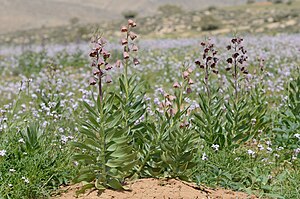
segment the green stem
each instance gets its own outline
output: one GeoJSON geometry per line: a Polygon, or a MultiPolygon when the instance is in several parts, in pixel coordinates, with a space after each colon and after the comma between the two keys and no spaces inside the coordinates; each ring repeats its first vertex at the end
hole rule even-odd
{"type": "Polygon", "coordinates": [[[205,75],[205,84],[207,92],[208,97],[210,100],[210,93],[209,82],[209,78],[208,80],[209,76],[209,70],[208,72],[209,68],[208,64],[206,61],[205,75]]]}
{"type": "MultiPolygon", "coordinates": [[[[237,60],[238,59],[234,58],[234,81],[235,97],[235,102],[239,101],[238,100],[238,79],[237,75],[238,77],[237,66],[237,60]]],[[[237,52],[237,44],[235,44],[234,51],[235,52],[237,52]]]]}
{"type": "Polygon", "coordinates": [[[125,61],[124,71],[125,89],[126,98],[126,102],[128,101],[129,93],[129,89],[128,74],[128,60],[125,61]]]}
{"type": "Polygon", "coordinates": [[[103,124],[103,119],[104,115],[103,110],[103,105],[101,102],[100,107],[100,119],[101,117],[100,126],[100,131],[101,147],[102,145],[101,150],[101,163],[102,163],[101,165],[102,169],[101,167],[103,178],[104,178],[103,181],[106,182],[107,180],[106,166],[105,163],[106,165],[106,160],[105,156],[106,151],[105,134],[103,124]]]}

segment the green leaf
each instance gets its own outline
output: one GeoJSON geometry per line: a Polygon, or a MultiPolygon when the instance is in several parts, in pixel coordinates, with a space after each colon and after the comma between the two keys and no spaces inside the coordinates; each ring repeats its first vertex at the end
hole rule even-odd
{"type": "Polygon", "coordinates": [[[79,194],[84,194],[86,190],[96,187],[95,186],[93,183],[88,183],[90,184],[87,184],[82,187],[78,190],[76,192],[77,197],[79,194]]]}
{"type": "Polygon", "coordinates": [[[88,145],[95,147],[98,151],[102,149],[102,147],[100,143],[96,141],[101,141],[97,139],[86,138],[84,142],[87,146],[88,145]]]}
{"type": "Polygon", "coordinates": [[[105,187],[99,179],[100,178],[96,179],[95,186],[98,190],[103,191],[106,189],[105,187]]]}
{"type": "Polygon", "coordinates": [[[264,195],[271,198],[278,199],[284,199],[286,198],[278,194],[266,193],[264,195]]]}
{"type": "Polygon", "coordinates": [[[88,173],[79,174],[74,180],[75,183],[78,183],[84,181],[88,182],[92,182],[96,177],[95,173],[91,172],[86,172],[88,173]]]}
{"type": "Polygon", "coordinates": [[[76,154],[78,155],[73,155],[72,158],[73,160],[78,161],[87,161],[93,163],[97,162],[96,161],[96,160],[93,156],[85,154],[76,154]]]}
{"type": "Polygon", "coordinates": [[[87,102],[83,101],[83,103],[85,107],[90,113],[96,117],[98,116],[97,112],[94,110],[95,109],[91,107],[87,102]]]}
{"type": "Polygon", "coordinates": [[[79,142],[71,142],[70,144],[75,147],[77,147],[81,149],[87,149],[85,150],[95,151],[95,150],[84,144],[79,142]]]}
{"type": "Polygon", "coordinates": [[[89,128],[85,127],[81,127],[79,131],[81,131],[79,132],[86,135],[90,138],[94,138],[97,139],[97,137],[95,133],[89,128]]]}
{"type": "Polygon", "coordinates": [[[111,157],[114,157],[119,158],[124,156],[131,152],[132,152],[132,148],[129,144],[129,146],[127,145],[122,147],[117,147],[113,153],[112,152],[111,157]]]}
{"type": "Polygon", "coordinates": [[[123,190],[123,187],[119,181],[115,179],[110,179],[112,180],[109,180],[107,184],[108,184],[108,186],[116,190],[123,190]]]}

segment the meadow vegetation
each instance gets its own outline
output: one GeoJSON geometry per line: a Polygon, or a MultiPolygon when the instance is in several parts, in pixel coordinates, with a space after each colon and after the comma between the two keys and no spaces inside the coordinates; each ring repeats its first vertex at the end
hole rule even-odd
{"type": "Polygon", "coordinates": [[[117,45],[110,44],[104,37],[106,33],[93,35],[90,52],[71,52],[67,50],[50,55],[47,48],[40,52],[28,52],[0,57],[0,186],[0,198],[46,198],[59,193],[59,187],[73,183],[84,182],[79,194],[88,189],[97,189],[100,193],[106,189],[127,190],[126,181],[142,178],[175,178],[212,187],[222,187],[246,192],[264,198],[299,198],[300,167],[300,100],[299,35],[290,35],[270,37],[240,36],[188,40],[187,44],[170,39],[153,41],[139,46],[139,36],[135,33],[136,23],[129,19],[127,24],[121,27],[122,38],[117,45]]]}

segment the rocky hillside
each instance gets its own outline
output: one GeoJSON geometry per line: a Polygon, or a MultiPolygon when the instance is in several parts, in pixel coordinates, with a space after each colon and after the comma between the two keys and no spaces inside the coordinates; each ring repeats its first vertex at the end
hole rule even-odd
{"type": "Polygon", "coordinates": [[[158,7],[167,4],[171,4],[176,5],[186,10],[195,10],[204,9],[210,6],[227,6],[244,4],[247,0],[212,0],[208,1],[204,0],[189,0],[187,1],[181,0],[108,0],[110,1],[103,0],[1,0],[0,13],[0,34],[22,30],[26,30],[34,28],[51,27],[69,25],[71,20],[77,19],[81,24],[96,23],[103,21],[115,19],[122,19],[122,13],[130,11],[134,11],[141,17],[152,15],[156,13],[158,7]]]}
{"type": "MultiPolygon", "coordinates": [[[[204,35],[219,34],[246,33],[258,34],[265,33],[269,34],[286,33],[298,33],[300,30],[300,2],[295,2],[291,4],[275,4],[267,3],[260,3],[226,7],[211,6],[207,9],[187,11],[177,6],[162,7],[159,13],[151,16],[139,17],[137,19],[139,26],[137,32],[142,34],[145,37],[186,37],[204,35]]],[[[30,44],[35,43],[52,42],[56,43],[67,42],[75,42],[83,40],[89,40],[96,29],[100,30],[100,32],[105,32],[106,35],[115,35],[120,33],[115,28],[121,26],[125,19],[117,19],[110,21],[106,21],[99,23],[65,25],[60,27],[52,28],[33,29],[33,30],[19,32],[14,34],[6,34],[0,35],[0,43],[30,44]]]]}

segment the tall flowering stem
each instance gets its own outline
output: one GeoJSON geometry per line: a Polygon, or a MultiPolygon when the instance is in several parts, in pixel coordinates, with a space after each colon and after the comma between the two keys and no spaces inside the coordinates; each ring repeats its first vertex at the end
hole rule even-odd
{"type": "Polygon", "coordinates": [[[237,102],[238,98],[238,94],[239,86],[238,82],[239,80],[239,75],[240,73],[244,74],[248,74],[249,73],[247,69],[246,68],[245,62],[246,62],[248,58],[246,55],[247,52],[242,45],[243,39],[238,37],[234,37],[231,41],[231,43],[227,46],[227,50],[230,51],[232,51],[232,55],[227,60],[228,65],[226,69],[226,71],[230,71],[233,67],[232,77],[233,75],[234,83],[235,99],[237,102]]]}
{"type": "Polygon", "coordinates": [[[129,91],[128,76],[128,71],[129,61],[131,57],[134,65],[138,65],[139,63],[138,59],[134,56],[136,55],[133,53],[138,51],[138,48],[134,41],[137,37],[137,34],[132,31],[136,26],[136,24],[133,20],[129,19],[128,22],[127,26],[122,26],[121,28],[121,32],[126,33],[126,37],[121,40],[121,43],[123,47],[123,51],[124,69],[125,86],[126,94],[126,98],[128,98],[129,91]]]}
{"type": "Polygon", "coordinates": [[[101,78],[106,77],[105,81],[107,82],[105,83],[111,83],[112,79],[110,75],[106,74],[105,70],[106,71],[108,71],[112,69],[112,65],[108,63],[107,59],[110,57],[110,53],[103,47],[106,45],[106,41],[102,37],[98,36],[92,40],[92,42],[93,47],[89,55],[92,59],[91,63],[92,71],[92,77],[90,77],[89,84],[92,85],[96,85],[98,82],[98,93],[100,100],[101,104],[103,100],[103,82],[101,78]]]}
{"type": "Polygon", "coordinates": [[[196,65],[202,69],[206,70],[205,71],[204,83],[206,88],[207,94],[210,99],[211,96],[211,90],[209,84],[209,79],[211,72],[217,74],[219,73],[217,68],[216,67],[219,59],[216,56],[218,52],[214,48],[214,44],[210,42],[210,40],[206,41],[208,42],[201,42],[201,45],[203,49],[202,56],[202,57],[196,60],[195,63],[196,65]]]}

